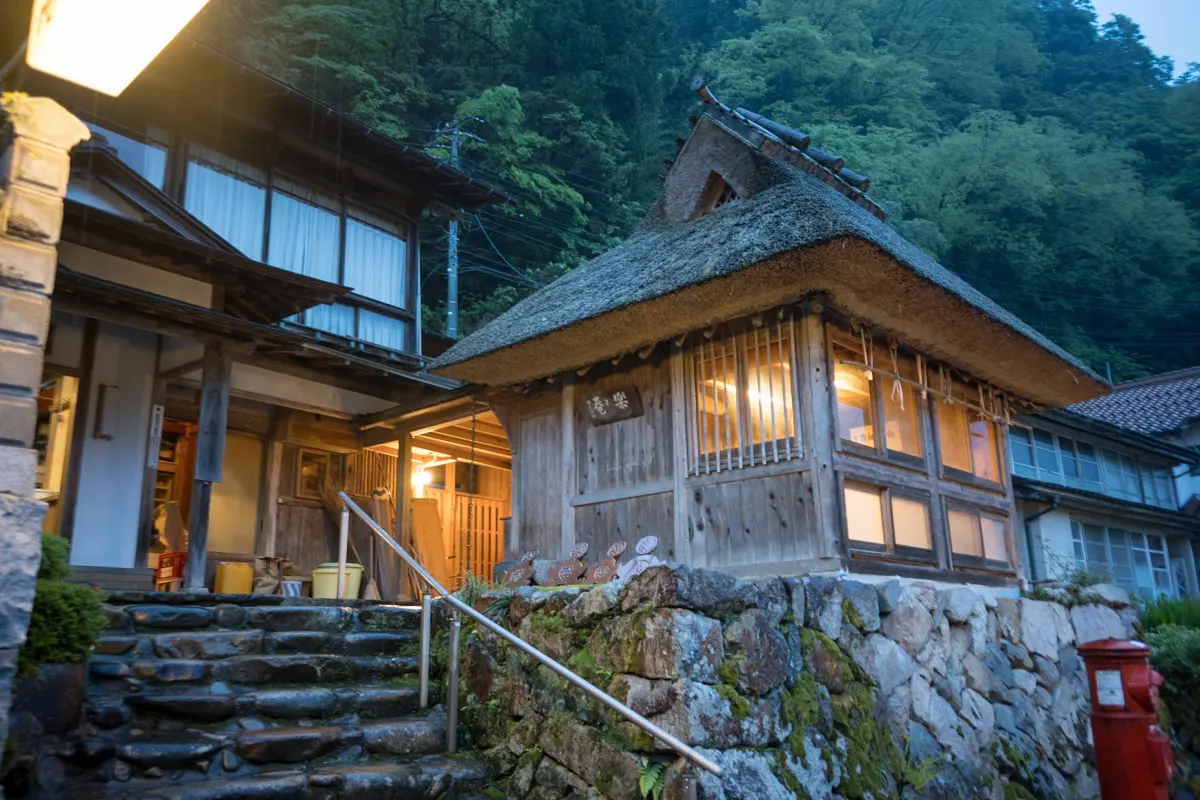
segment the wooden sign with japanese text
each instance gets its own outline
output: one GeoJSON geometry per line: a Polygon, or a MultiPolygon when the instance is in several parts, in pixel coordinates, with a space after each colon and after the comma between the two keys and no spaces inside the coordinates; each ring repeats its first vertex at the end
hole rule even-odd
{"type": "Polygon", "coordinates": [[[607,424],[642,416],[644,412],[639,391],[630,385],[588,393],[583,397],[590,421],[595,425],[607,424]]]}

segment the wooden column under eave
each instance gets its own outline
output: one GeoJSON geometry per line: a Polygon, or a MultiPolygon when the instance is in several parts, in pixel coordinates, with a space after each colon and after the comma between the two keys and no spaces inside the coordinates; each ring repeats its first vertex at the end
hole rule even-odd
{"type": "Polygon", "coordinates": [[[231,379],[232,363],[228,354],[219,343],[210,343],[205,346],[192,494],[188,528],[188,552],[185,576],[185,587],[189,590],[203,590],[206,566],[208,530],[212,483],[221,481],[231,379]]]}
{"type": "MultiPolygon", "coordinates": [[[[395,498],[396,527],[395,538],[398,544],[409,554],[414,553],[410,507],[412,495],[412,435],[410,429],[397,426],[395,432],[398,441],[395,498]]],[[[421,589],[411,569],[401,560],[399,574],[401,599],[419,600],[421,589]]]]}

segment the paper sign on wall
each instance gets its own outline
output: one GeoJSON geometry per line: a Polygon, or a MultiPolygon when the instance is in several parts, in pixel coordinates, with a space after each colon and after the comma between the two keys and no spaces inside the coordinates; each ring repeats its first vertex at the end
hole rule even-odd
{"type": "Polygon", "coordinates": [[[1097,701],[1099,705],[1118,707],[1124,707],[1125,703],[1120,670],[1098,670],[1095,674],[1097,697],[1097,701]]]}
{"type": "Polygon", "coordinates": [[[150,431],[150,440],[148,445],[147,464],[148,468],[156,467],[159,460],[164,418],[164,406],[156,404],[152,408],[150,431]]]}

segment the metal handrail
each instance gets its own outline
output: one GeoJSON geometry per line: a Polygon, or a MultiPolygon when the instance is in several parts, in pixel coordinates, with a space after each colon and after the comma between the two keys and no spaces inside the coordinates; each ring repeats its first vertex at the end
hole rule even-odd
{"type": "MultiPolygon", "coordinates": [[[[427,586],[443,598],[452,608],[449,696],[447,706],[447,746],[451,754],[456,748],[458,677],[458,642],[461,625],[458,613],[462,613],[530,656],[585,693],[613,710],[651,736],[660,740],[684,758],[717,776],[721,775],[720,767],[688,745],[584,679],[459,599],[444,588],[372,518],[368,515],[344,492],[338,492],[343,504],[339,544],[338,581],[338,597],[344,599],[346,554],[349,531],[349,514],[352,510],[386,543],[390,546],[427,586]]],[[[430,603],[427,589],[423,594],[421,655],[422,701],[427,697],[430,603]]]]}

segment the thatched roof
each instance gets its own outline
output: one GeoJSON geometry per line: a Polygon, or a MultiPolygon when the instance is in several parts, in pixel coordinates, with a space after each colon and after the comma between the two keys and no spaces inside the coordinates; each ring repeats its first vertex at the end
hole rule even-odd
{"type": "Polygon", "coordinates": [[[837,308],[866,319],[928,354],[1042,405],[1059,406],[1093,397],[1105,391],[1106,384],[1083,364],[945,268],[870,213],[812,175],[778,159],[755,153],[754,158],[770,163],[773,185],[756,195],[680,225],[669,227],[652,213],[647,227],[633,237],[533,294],[443,354],[431,367],[435,372],[467,381],[493,385],[518,383],[589,365],[678,335],[818,292],[826,294],[837,308]]]}

